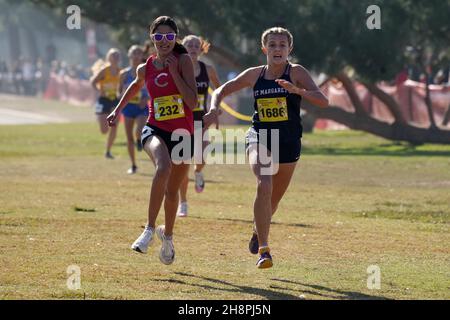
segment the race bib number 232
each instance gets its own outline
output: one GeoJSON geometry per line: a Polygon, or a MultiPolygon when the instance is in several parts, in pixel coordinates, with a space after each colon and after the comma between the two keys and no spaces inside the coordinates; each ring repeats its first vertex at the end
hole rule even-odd
{"type": "Polygon", "coordinates": [[[173,95],[160,97],[154,99],[154,103],[155,119],[158,121],[163,121],[186,117],[185,116],[182,97],[179,95],[173,95]]]}

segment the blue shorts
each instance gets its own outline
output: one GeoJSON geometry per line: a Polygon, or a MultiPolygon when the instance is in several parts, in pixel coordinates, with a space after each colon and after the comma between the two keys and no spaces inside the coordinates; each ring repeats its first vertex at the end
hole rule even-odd
{"type": "Polygon", "coordinates": [[[149,113],[147,106],[146,106],[143,108],[136,104],[129,103],[123,108],[122,113],[125,117],[134,119],[138,117],[143,116],[148,117],[149,113]]]}

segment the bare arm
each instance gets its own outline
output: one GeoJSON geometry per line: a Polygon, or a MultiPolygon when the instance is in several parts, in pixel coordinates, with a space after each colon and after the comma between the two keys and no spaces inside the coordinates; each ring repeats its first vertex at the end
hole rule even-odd
{"type": "Polygon", "coordinates": [[[125,89],[124,86],[125,77],[126,73],[126,69],[122,69],[120,72],[119,79],[119,86],[118,90],[119,94],[118,96],[121,96],[124,92],[125,89]]]}
{"type": "Polygon", "coordinates": [[[305,99],[312,104],[321,107],[327,107],[329,102],[327,97],[323,94],[319,87],[316,85],[308,71],[304,67],[297,65],[293,67],[291,74],[293,83],[280,79],[276,80],[278,84],[290,92],[301,96],[305,99]]]}
{"type": "Polygon", "coordinates": [[[104,75],[105,73],[106,67],[103,67],[98,73],[93,75],[90,79],[90,82],[94,89],[97,91],[99,90],[97,86],[98,82],[104,79],[104,75]]]}
{"type": "Polygon", "coordinates": [[[204,122],[206,127],[210,126],[212,123],[216,123],[216,128],[218,128],[218,113],[221,101],[227,96],[242,89],[254,86],[255,83],[261,71],[261,67],[256,67],[254,68],[250,68],[246,70],[240,74],[235,78],[227,82],[215,90],[213,94],[212,93],[211,107],[208,113],[204,117],[204,122]]]}
{"type": "Polygon", "coordinates": [[[179,56],[178,62],[174,55],[167,58],[166,62],[169,66],[170,71],[173,79],[179,91],[182,96],[184,101],[191,110],[197,106],[198,102],[197,90],[196,83],[193,66],[191,58],[187,55],[184,54],[179,56]],[[179,72],[178,67],[179,63],[181,67],[181,73],[179,72]]]}
{"type": "Polygon", "coordinates": [[[212,96],[211,107],[211,111],[216,112],[219,108],[221,101],[227,96],[237,91],[253,86],[258,76],[261,71],[261,67],[256,67],[254,68],[250,68],[246,70],[240,74],[235,78],[227,82],[215,90],[212,96]]]}
{"type": "Polygon", "coordinates": [[[219,88],[221,84],[217,74],[216,69],[212,66],[207,65],[207,70],[208,76],[210,80],[210,81],[213,85],[215,90],[216,89],[219,88]]]}
{"type": "Polygon", "coordinates": [[[137,75],[135,79],[128,87],[115,108],[107,118],[108,122],[110,126],[114,125],[116,119],[125,105],[127,105],[129,100],[131,100],[142,88],[145,82],[145,64],[140,64],[137,69],[137,75]]]}

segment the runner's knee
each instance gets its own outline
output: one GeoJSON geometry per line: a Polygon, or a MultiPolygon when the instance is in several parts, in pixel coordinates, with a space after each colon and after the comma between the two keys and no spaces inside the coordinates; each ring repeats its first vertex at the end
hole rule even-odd
{"type": "Polygon", "coordinates": [[[169,179],[167,178],[169,177],[171,172],[172,166],[170,161],[157,161],[156,166],[156,170],[155,175],[165,178],[169,179]]]}
{"type": "Polygon", "coordinates": [[[272,181],[270,176],[260,176],[262,177],[258,177],[257,186],[257,192],[259,197],[270,197],[272,193],[272,181]]]}

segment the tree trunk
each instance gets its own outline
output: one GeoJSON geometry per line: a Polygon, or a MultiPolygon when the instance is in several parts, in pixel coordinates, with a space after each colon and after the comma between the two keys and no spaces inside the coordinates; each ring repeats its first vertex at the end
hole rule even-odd
{"type": "Polygon", "coordinates": [[[399,141],[405,141],[417,145],[427,143],[450,144],[450,130],[441,130],[438,128],[420,128],[405,124],[401,124],[397,123],[389,124],[370,117],[354,113],[348,112],[336,106],[331,106],[324,108],[319,108],[311,105],[305,102],[301,105],[303,109],[319,118],[329,119],[345,125],[351,129],[364,131],[390,140],[399,141]]]}
{"type": "Polygon", "coordinates": [[[426,88],[425,102],[427,109],[430,121],[430,127],[433,128],[437,128],[433,113],[433,110],[430,96],[429,81],[429,75],[426,71],[425,73],[426,79],[426,85],[425,90],[426,88]]]}
{"type": "Polygon", "coordinates": [[[386,105],[386,106],[394,117],[396,123],[401,124],[405,124],[407,123],[396,100],[391,96],[382,90],[375,84],[371,83],[366,83],[366,82],[362,84],[368,89],[371,94],[375,96],[386,105]]]}
{"type": "Polygon", "coordinates": [[[449,105],[445,115],[443,119],[442,125],[444,126],[448,126],[447,125],[450,120],[450,105],[449,105]]]}
{"type": "Polygon", "coordinates": [[[343,72],[340,73],[336,75],[336,77],[339,81],[341,81],[348,94],[351,101],[354,107],[356,115],[367,115],[367,113],[361,100],[357,94],[354,85],[353,81],[343,72]]]}

